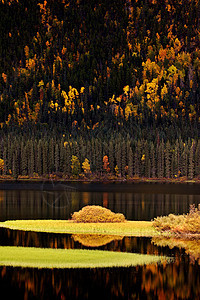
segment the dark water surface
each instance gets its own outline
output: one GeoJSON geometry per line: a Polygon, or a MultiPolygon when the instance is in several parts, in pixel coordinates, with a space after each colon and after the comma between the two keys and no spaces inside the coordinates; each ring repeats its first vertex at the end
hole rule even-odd
{"type": "MultiPolygon", "coordinates": [[[[0,267],[0,286],[2,299],[109,299],[200,299],[200,255],[199,242],[196,243],[196,257],[192,252],[177,246],[173,248],[170,244],[164,247],[158,246],[150,238],[126,237],[112,237],[107,242],[104,236],[100,241],[99,246],[95,248],[88,244],[88,238],[84,244],[85,236],[66,234],[41,233],[17,231],[1,228],[0,233],[0,245],[52,248],[79,249],[94,249],[112,251],[118,251],[147,254],[165,255],[174,258],[169,264],[161,264],[147,265],[142,267],[120,268],[86,269],[44,269],[0,267]]],[[[4,186],[0,193],[0,220],[17,219],[68,219],[73,212],[88,204],[102,205],[116,212],[122,212],[130,220],[150,220],[158,215],[165,215],[169,213],[186,213],[190,204],[200,204],[200,189],[198,185],[168,185],[146,184],[129,185],[125,184],[104,184],[77,184],[65,185],[61,184],[53,185],[45,184],[31,186],[31,190],[24,187],[14,186],[4,186]]]]}
{"type": "Polygon", "coordinates": [[[77,211],[86,205],[100,205],[108,208],[115,212],[120,212],[124,214],[128,220],[150,220],[157,216],[164,215],[171,213],[180,214],[187,212],[190,204],[196,204],[200,203],[200,186],[195,184],[191,185],[187,184],[129,184],[125,183],[119,184],[101,184],[95,183],[81,184],[73,183],[69,184],[59,183],[56,184],[43,183],[39,184],[6,184],[0,185],[0,221],[15,219],[69,219],[74,211],[77,211]]]}

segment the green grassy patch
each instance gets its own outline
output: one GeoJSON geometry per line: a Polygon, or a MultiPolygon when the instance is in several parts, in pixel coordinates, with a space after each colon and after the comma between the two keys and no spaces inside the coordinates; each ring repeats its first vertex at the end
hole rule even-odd
{"type": "Polygon", "coordinates": [[[73,221],[65,220],[16,220],[14,221],[10,221],[0,222],[0,227],[3,227],[15,230],[33,231],[38,232],[60,233],[89,234],[102,234],[128,236],[149,237],[156,236],[160,234],[158,230],[157,230],[152,226],[152,222],[146,221],[127,221],[120,223],[74,223],[73,221]]]}
{"type": "Polygon", "coordinates": [[[95,250],[63,249],[51,249],[24,247],[20,247],[0,246],[0,265],[3,266],[24,267],[39,268],[84,268],[119,267],[125,267],[149,264],[161,262],[166,262],[167,258],[152,255],[148,255],[131,253],[120,252],[102,251],[95,250]]]}

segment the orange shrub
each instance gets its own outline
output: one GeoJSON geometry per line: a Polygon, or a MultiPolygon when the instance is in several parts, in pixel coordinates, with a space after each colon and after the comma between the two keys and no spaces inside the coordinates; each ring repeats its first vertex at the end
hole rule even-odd
{"type": "Polygon", "coordinates": [[[110,222],[108,223],[120,222],[124,222],[125,220],[125,218],[123,214],[119,213],[115,213],[110,210],[100,206],[96,206],[92,205],[93,206],[86,206],[82,208],[79,212],[74,212],[72,216],[72,220],[75,222],[80,223],[103,223],[110,222]]]}

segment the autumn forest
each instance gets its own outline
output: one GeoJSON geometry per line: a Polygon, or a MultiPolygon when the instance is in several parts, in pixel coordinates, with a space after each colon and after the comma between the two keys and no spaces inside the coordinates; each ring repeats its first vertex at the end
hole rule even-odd
{"type": "Polygon", "coordinates": [[[200,0],[112,0],[49,0],[45,1],[35,0],[0,0],[0,164],[1,176],[5,178],[38,178],[42,176],[49,178],[115,178],[185,178],[191,180],[200,176],[200,47],[200,0]]]}

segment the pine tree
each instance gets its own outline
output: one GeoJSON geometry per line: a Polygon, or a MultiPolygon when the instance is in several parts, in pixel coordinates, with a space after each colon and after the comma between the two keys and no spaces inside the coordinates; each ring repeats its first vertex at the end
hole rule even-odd
{"type": "Polygon", "coordinates": [[[55,151],[55,169],[57,173],[59,170],[59,165],[60,157],[59,148],[58,144],[56,144],[55,151]]]}
{"type": "Polygon", "coordinates": [[[64,140],[62,139],[60,143],[60,160],[59,167],[59,171],[63,173],[64,169],[64,151],[65,153],[64,144],[64,140]]]}
{"type": "Polygon", "coordinates": [[[165,149],[165,176],[168,178],[170,178],[170,173],[171,169],[170,164],[170,145],[169,141],[167,141],[165,149]]]}
{"type": "Polygon", "coordinates": [[[193,150],[193,143],[190,148],[189,155],[189,174],[188,172],[189,179],[193,179],[194,175],[194,160],[192,159],[194,159],[193,155],[194,157],[193,150]]]}
{"type": "Polygon", "coordinates": [[[3,151],[3,156],[4,166],[3,173],[4,175],[8,174],[8,167],[7,156],[8,155],[7,151],[8,153],[7,148],[8,147],[4,146],[3,151]]]}
{"type": "Polygon", "coordinates": [[[108,153],[110,154],[108,154],[110,165],[111,174],[112,173],[114,173],[114,149],[113,140],[111,139],[109,143],[108,153]]]}
{"type": "Polygon", "coordinates": [[[38,150],[37,155],[37,170],[39,175],[41,176],[43,174],[42,161],[42,142],[40,139],[37,147],[38,150]]]}
{"type": "Polygon", "coordinates": [[[34,153],[33,142],[31,139],[30,144],[30,168],[29,172],[30,172],[29,174],[33,175],[33,174],[35,170],[35,162],[34,153]]]}
{"type": "Polygon", "coordinates": [[[137,143],[136,146],[134,156],[134,176],[140,176],[140,160],[138,148],[137,143]]]}
{"type": "Polygon", "coordinates": [[[23,142],[21,145],[21,159],[20,157],[21,161],[21,172],[20,172],[21,174],[26,176],[28,172],[28,157],[27,144],[26,146],[23,142]]]}
{"type": "Polygon", "coordinates": [[[49,149],[48,162],[49,172],[52,173],[55,171],[55,167],[54,163],[55,157],[55,141],[52,137],[49,144],[49,149]]]}
{"type": "Polygon", "coordinates": [[[151,177],[154,178],[156,177],[156,167],[155,154],[155,150],[154,145],[151,141],[150,150],[150,154],[151,170],[151,177]]]}
{"type": "Polygon", "coordinates": [[[18,163],[18,155],[17,151],[15,151],[13,152],[12,165],[12,174],[14,179],[17,179],[19,174],[18,163]]]}
{"type": "Polygon", "coordinates": [[[48,145],[46,140],[42,146],[42,162],[43,170],[43,174],[47,174],[48,172],[47,155],[48,157],[48,145]]]}
{"type": "Polygon", "coordinates": [[[145,141],[144,146],[144,153],[145,157],[144,164],[144,176],[148,178],[150,177],[150,165],[149,152],[148,141],[145,141]]]}
{"type": "Polygon", "coordinates": [[[194,160],[195,172],[195,177],[199,177],[200,175],[200,139],[197,144],[197,146],[195,152],[194,160]]]}
{"type": "Polygon", "coordinates": [[[65,144],[64,159],[64,174],[67,174],[69,177],[71,174],[71,151],[69,143],[68,142],[65,144]]]}
{"type": "Polygon", "coordinates": [[[122,159],[121,155],[122,157],[121,149],[121,145],[119,144],[117,144],[115,148],[115,157],[118,168],[119,176],[123,175],[122,174],[122,159]]]}
{"type": "Polygon", "coordinates": [[[126,144],[124,140],[123,141],[121,147],[122,151],[121,149],[121,160],[122,176],[125,176],[125,168],[127,164],[127,157],[126,148],[126,144]]]}
{"type": "Polygon", "coordinates": [[[182,164],[182,175],[187,177],[188,175],[188,145],[186,144],[185,143],[184,148],[182,154],[182,158],[181,162],[182,160],[181,166],[182,164]]]}
{"type": "Polygon", "coordinates": [[[157,148],[157,174],[158,178],[163,178],[164,176],[164,146],[163,139],[157,148]]]}
{"type": "Polygon", "coordinates": [[[128,175],[129,177],[133,177],[133,152],[131,146],[128,152],[128,175]]]}
{"type": "Polygon", "coordinates": [[[96,160],[96,170],[98,173],[102,172],[102,161],[103,157],[102,152],[102,145],[100,141],[98,140],[100,139],[96,139],[95,144],[96,160]]]}

